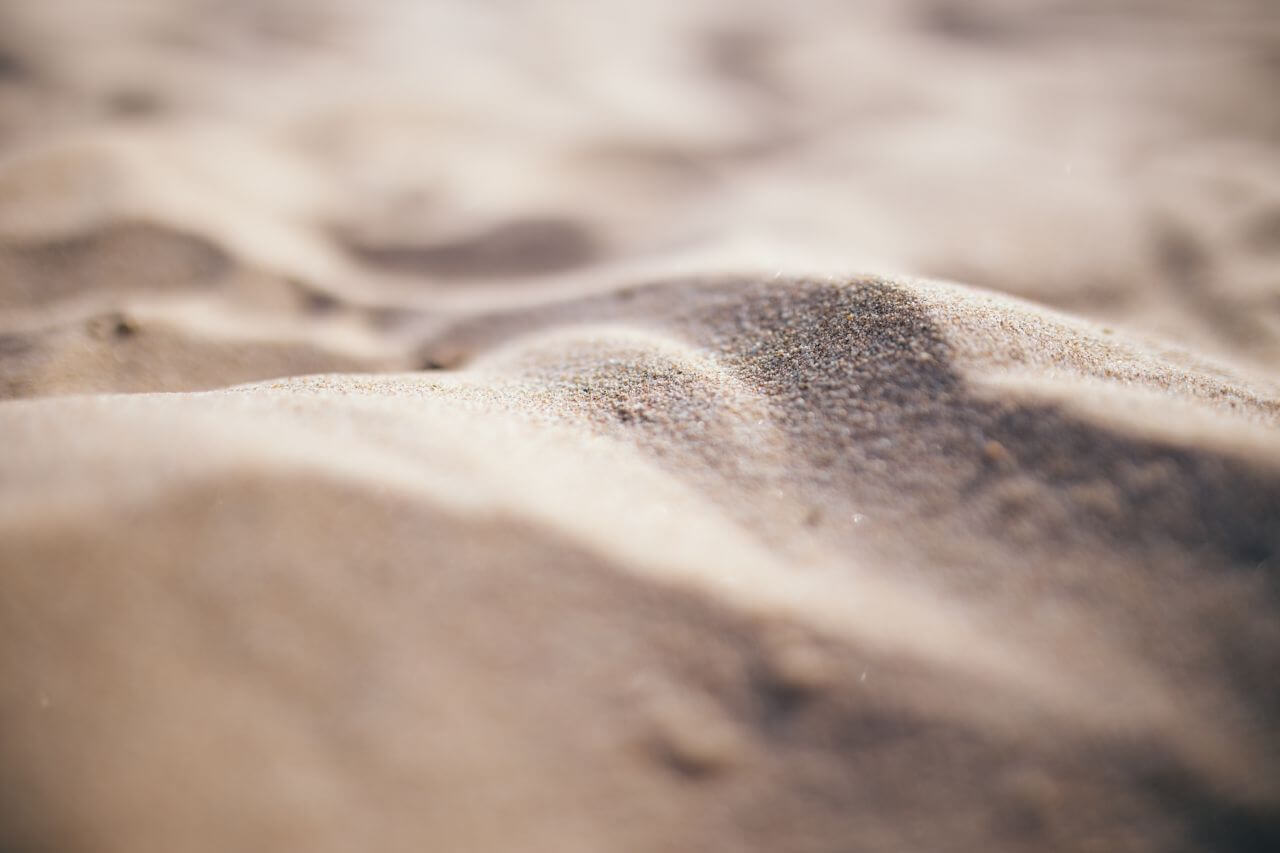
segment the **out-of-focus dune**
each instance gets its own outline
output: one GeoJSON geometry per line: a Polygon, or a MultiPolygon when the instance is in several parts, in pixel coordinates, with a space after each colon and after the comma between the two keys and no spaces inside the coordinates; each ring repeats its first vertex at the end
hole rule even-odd
{"type": "Polygon", "coordinates": [[[1280,848],[1280,309],[1280,15],[1270,2],[793,3],[113,2],[8,3],[0,14],[0,850],[25,851],[383,850],[534,851],[1262,851],[1280,848]]]}

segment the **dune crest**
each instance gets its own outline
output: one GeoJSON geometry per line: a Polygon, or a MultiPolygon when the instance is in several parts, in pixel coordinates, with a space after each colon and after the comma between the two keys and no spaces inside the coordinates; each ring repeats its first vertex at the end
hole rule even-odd
{"type": "MultiPolygon", "coordinates": [[[[1272,728],[1280,697],[1264,685],[1279,663],[1270,560],[1280,546],[1280,441],[1269,426],[1266,455],[1247,457],[1117,428],[1051,402],[982,392],[954,362],[987,334],[964,321],[980,293],[879,279],[838,282],[727,279],[659,283],[452,325],[417,346],[454,353],[445,371],[295,378],[207,393],[53,399],[6,405],[0,417],[15,452],[5,460],[2,545],[8,607],[5,773],[29,784],[16,816],[59,813],[59,824],[11,825],[65,845],[108,834],[122,850],[188,837],[193,798],[243,812],[234,841],[256,847],[277,840],[342,850],[355,832],[390,846],[426,834],[461,846],[497,843],[472,810],[497,810],[536,845],[583,850],[613,843],[622,820],[630,850],[658,843],[638,827],[662,820],[665,838],[692,846],[744,832],[764,850],[788,822],[803,821],[818,839],[870,832],[882,840],[1035,850],[1088,828],[1091,833],[1139,832],[1158,849],[1213,836],[1217,820],[1268,838],[1280,790],[1272,728]],[[456,784],[477,771],[514,784],[511,806],[456,784]],[[565,767],[546,806],[530,787],[548,761],[565,767]],[[198,719],[199,738],[157,734],[179,716],[198,719]],[[178,791],[163,784],[177,760],[201,770],[178,791]],[[95,772],[125,785],[137,806],[97,788],[95,772]],[[792,795],[764,794],[751,783],[766,773],[792,795]],[[879,794],[851,783],[871,763],[879,794]],[[266,774],[243,765],[255,752],[272,756],[266,774]],[[96,625],[83,608],[106,606],[116,615],[96,625]],[[483,610],[488,628],[457,619],[483,610]],[[332,751],[354,736],[357,753],[332,751]]],[[[1208,379],[1126,344],[1057,326],[1049,338],[1121,399],[1135,385],[1212,414],[1230,405],[1269,417],[1277,400],[1219,378],[1208,379]]],[[[1056,320],[1028,306],[998,308],[1031,342],[1056,320]]],[[[1059,373],[1073,362],[1030,349],[1019,369],[1059,373]]]]}
{"type": "Polygon", "coordinates": [[[0,3],[0,851],[147,851],[601,851],[1270,853],[1280,849],[1280,160],[1280,21],[1275,0],[660,0],[571,4],[554,0],[64,0],[0,3]]]}

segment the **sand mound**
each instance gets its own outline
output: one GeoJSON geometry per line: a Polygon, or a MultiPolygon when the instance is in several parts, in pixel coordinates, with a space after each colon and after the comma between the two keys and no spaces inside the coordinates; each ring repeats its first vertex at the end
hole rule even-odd
{"type": "Polygon", "coordinates": [[[0,849],[8,851],[900,851],[1268,851],[1280,849],[1280,310],[1275,291],[1280,194],[1277,21],[1271,0],[789,3],[665,0],[643,4],[142,0],[126,3],[0,3],[0,849]]]}
{"type": "Polygon", "coordinates": [[[12,831],[62,846],[165,847],[407,845],[427,837],[451,847],[499,847],[515,832],[531,849],[676,848],[838,849],[851,837],[879,847],[1038,849],[1139,838],[1145,849],[1236,849],[1229,838],[1275,838],[1270,813],[1280,799],[1274,721],[1280,713],[1273,557],[1280,545],[1280,458],[1275,395],[1180,366],[1031,307],[952,287],[876,281],[720,280],[666,282],[450,326],[421,345],[452,352],[449,371],[290,380],[202,394],[50,399],[0,408],[13,451],[5,460],[2,551],[6,574],[5,774],[24,792],[10,803],[12,831]],[[1135,415],[1104,421],[1038,394],[993,393],[974,364],[1071,385],[1071,398],[1143,399],[1135,415]],[[1189,410],[1257,433],[1236,447],[1146,431],[1149,420],[1189,410]],[[983,322],[1009,329],[995,356],[983,322]]]}

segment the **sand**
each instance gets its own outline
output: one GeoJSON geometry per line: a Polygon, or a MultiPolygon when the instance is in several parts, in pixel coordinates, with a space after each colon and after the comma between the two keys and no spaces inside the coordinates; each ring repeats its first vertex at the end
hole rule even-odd
{"type": "Polygon", "coordinates": [[[1258,851],[1280,849],[1280,111],[1280,16],[1269,2],[657,3],[171,2],[0,4],[0,850],[79,851],[1258,851]]]}

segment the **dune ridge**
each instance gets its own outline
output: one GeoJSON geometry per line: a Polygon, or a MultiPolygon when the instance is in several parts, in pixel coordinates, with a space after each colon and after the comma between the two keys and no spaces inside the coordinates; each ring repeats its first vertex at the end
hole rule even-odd
{"type": "Polygon", "coordinates": [[[0,851],[783,851],[1105,851],[1258,853],[1280,849],[1280,339],[1276,268],[1280,239],[1280,21],[1273,0],[813,0],[653,0],[647,4],[382,0],[72,0],[0,3],[0,851]]]}
{"type": "Polygon", "coordinates": [[[658,283],[450,325],[414,346],[449,369],[282,380],[205,393],[62,398],[8,403],[0,413],[16,451],[5,459],[4,545],[11,639],[6,714],[8,773],[39,781],[21,815],[58,809],[68,846],[81,832],[131,850],[186,836],[199,818],[188,798],[249,810],[239,837],[213,833],[209,843],[346,845],[354,828],[394,848],[426,834],[464,846],[496,843],[465,809],[415,812],[403,790],[375,808],[347,785],[390,791],[407,779],[440,804],[486,795],[426,781],[435,773],[501,773],[521,796],[487,803],[547,847],[651,849],[659,841],[613,824],[665,820],[666,844],[778,844],[782,826],[803,822],[815,849],[834,849],[853,827],[874,847],[922,843],[942,849],[1073,849],[1082,834],[1132,834],[1153,849],[1240,849],[1214,827],[1269,840],[1277,796],[1275,585],[1267,563],[1280,545],[1280,455],[1242,456],[1096,421],[1051,402],[985,393],[968,379],[976,362],[996,365],[969,317],[975,303],[1056,350],[1012,360],[1022,372],[1087,369],[1121,398],[1136,384],[1208,413],[1244,408],[1272,434],[1276,397],[1171,363],[1107,334],[1084,335],[1034,308],[955,288],[873,278],[843,282],[727,278],[658,283]],[[551,716],[463,715],[422,731],[406,717],[366,721],[333,672],[366,665],[383,675],[377,703],[405,709],[461,689],[469,707],[546,702],[551,716]],[[146,726],[193,713],[204,729],[178,753],[203,770],[180,794],[160,788],[176,757],[146,726]],[[552,677],[531,662],[477,682],[473,654],[534,639],[558,649],[552,677]],[[533,808],[542,743],[586,762],[552,785],[558,806],[533,808]],[[86,760],[151,802],[146,812],[71,779],[86,760]],[[204,713],[194,695],[232,685],[248,711],[204,713]],[[320,790],[242,769],[257,748],[320,790]],[[358,732],[367,755],[354,765],[332,765],[329,741],[358,732]],[[456,614],[480,610],[495,627],[480,646],[456,614]],[[90,633],[72,626],[108,600],[119,614],[90,633]],[[849,782],[872,760],[879,794],[849,782]],[[617,785],[588,795],[577,786],[597,772],[617,785]],[[94,731],[138,739],[123,756],[94,731]],[[1001,795],[973,789],[974,775],[993,778],[1001,795]],[[141,693],[130,692],[137,666],[152,670],[141,693]],[[415,653],[451,673],[427,677],[415,653]],[[279,753],[282,724],[297,752],[279,753]],[[170,823],[144,819],[158,805],[170,823]],[[76,702],[92,682],[96,702],[76,702]],[[694,795],[696,813],[674,803],[694,795]]]}

